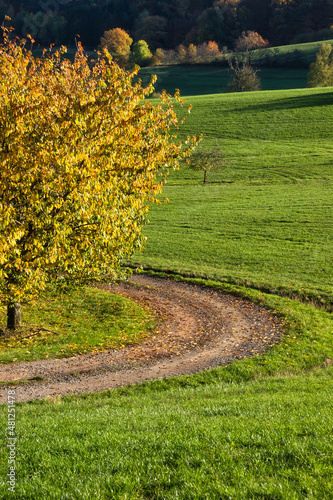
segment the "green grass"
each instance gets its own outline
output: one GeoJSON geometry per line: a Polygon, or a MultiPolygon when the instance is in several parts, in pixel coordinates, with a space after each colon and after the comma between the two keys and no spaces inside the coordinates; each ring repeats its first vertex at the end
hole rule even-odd
{"type": "MultiPolygon", "coordinates": [[[[256,499],[292,500],[305,499],[329,499],[333,496],[332,467],[333,445],[331,440],[333,400],[332,381],[333,369],[316,370],[308,376],[278,377],[247,382],[231,383],[216,380],[214,384],[191,386],[186,379],[177,387],[167,389],[159,382],[84,397],[54,398],[47,401],[16,406],[17,459],[16,482],[16,494],[7,491],[6,476],[6,461],[2,462],[0,490],[2,498],[30,499],[43,498],[55,499],[170,500],[177,498],[185,500],[256,499]]],[[[6,425],[6,408],[2,407],[1,424],[6,425]]]]}
{"type": "MultiPolygon", "coordinates": [[[[316,60],[316,55],[323,43],[333,44],[333,39],[324,41],[313,42],[281,46],[258,50],[251,52],[251,60],[254,67],[263,66],[258,73],[263,90],[283,90],[305,88],[307,84],[307,76],[310,63],[316,60]]],[[[202,65],[190,66],[175,65],[162,67],[144,68],[140,70],[139,76],[146,85],[149,81],[152,74],[157,74],[157,81],[155,85],[156,92],[160,92],[164,89],[173,94],[178,88],[183,96],[190,96],[225,93],[232,74],[228,67],[220,67],[216,65],[208,66],[202,65]]]]}
{"type": "MultiPolygon", "coordinates": [[[[227,91],[227,86],[232,76],[231,70],[223,67],[197,66],[166,66],[162,67],[144,68],[140,70],[139,76],[144,84],[148,84],[151,75],[156,74],[158,79],[155,85],[156,92],[160,92],[164,89],[173,94],[178,88],[183,96],[190,96],[223,93],[227,91]]],[[[263,90],[293,89],[306,87],[308,70],[303,68],[299,69],[273,68],[263,68],[257,73],[261,81],[263,90]]]]}
{"type": "Polygon", "coordinates": [[[323,43],[329,44],[333,44],[333,39],[304,43],[286,45],[264,49],[254,51],[253,56],[254,62],[259,55],[262,57],[267,54],[269,58],[270,57],[274,56],[274,53],[277,54],[277,64],[286,63],[288,60],[288,54],[290,57],[290,64],[292,64],[292,55],[297,51],[301,57],[302,63],[308,65],[316,59],[316,55],[320,48],[323,43]]]}
{"type": "Polygon", "coordinates": [[[133,265],[179,273],[185,275],[207,277],[260,289],[315,303],[331,310],[333,303],[332,277],[333,273],[332,138],[333,110],[332,101],[333,89],[309,89],[302,90],[204,96],[190,99],[193,109],[183,129],[183,135],[203,133],[206,148],[219,140],[226,159],[224,168],[209,174],[210,184],[202,186],[202,173],[192,171],[186,166],[171,174],[163,194],[169,199],[169,203],[153,207],[150,214],[150,224],[144,229],[148,239],[145,250],[133,257],[133,265]]]}
{"type": "MultiPolygon", "coordinates": [[[[154,318],[148,310],[123,297],[104,291],[87,287],[83,289],[60,294],[55,294],[54,290],[48,290],[33,304],[24,306],[22,312],[23,324],[20,332],[0,340],[0,363],[9,363],[15,361],[58,358],[122,347],[129,344],[141,341],[148,335],[150,330],[155,324],[154,318]]],[[[0,322],[5,325],[6,311],[4,307],[0,311],[0,322]]]]}
{"type": "MultiPolygon", "coordinates": [[[[16,494],[7,491],[8,448],[1,464],[0,498],[30,499],[43,498],[57,499],[172,500],[256,499],[273,500],[333,499],[332,464],[333,399],[332,296],[332,129],[333,118],[332,89],[308,90],[231,94],[191,98],[193,109],[182,134],[203,132],[207,147],[220,138],[226,159],[226,167],[210,174],[210,183],[203,187],[201,174],[184,168],[172,174],[163,195],[171,202],[151,208],[151,224],[144,229],[149,238],[146,249],[132,259],[132,264],[167,271],[175,278],[206,285],[250,299],[274,310],[284,321],[285,334],[281,342],[262,354],[194,375],[156,381],[97,394],[16,404],[17,468],[16,494]],[[176,277],[177,271],[189,277],[176,277]]],[[[2,429],[7,427],[7,408],[4,404],[0,409],[2,429]]],[[[15,387],[17,402],[22,388],[15,387]]]]}

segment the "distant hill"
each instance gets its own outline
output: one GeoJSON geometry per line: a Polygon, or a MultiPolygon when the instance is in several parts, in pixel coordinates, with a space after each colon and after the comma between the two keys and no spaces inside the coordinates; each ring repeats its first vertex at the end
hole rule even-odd
{"type": "Polygon", "coordinates": [[[333,38],[331,39],[313,42],[285,45],[258,50],[251,52],[251,62],[265,66],[269,66],[301,68],[301,67],[308,68],[310,64],[316,60],[316,55],[323,43],[333,44],[333,38]]]}

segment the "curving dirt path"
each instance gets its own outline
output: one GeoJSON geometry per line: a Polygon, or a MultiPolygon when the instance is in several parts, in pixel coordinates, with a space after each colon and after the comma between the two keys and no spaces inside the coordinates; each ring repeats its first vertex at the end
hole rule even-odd
{"type": "MultiPolygon", "coordinates": [[[[279,319],[270,311],[249,301],[204,287],[143,275],[134,275],[129,282],[102,287],[112,292],[120,294],[146,305],[155,311],[159,319],[159,325],[152,336],[142,343],[117,350],[112,350],[102,353],[94,353],[68,358],[16,363],[0,366],[0,381],[28,380],[28,382],[15,386],[16,402],[76,393],[97,392],[116,387],[155,379],[188,374],[225,364],[233,360],[263,352],[264,349],[278,341],[283,332],[279,319]],[[37,377],[43,380],[31,380],[37,377]]],[[[0,387],[0,403],[7,403],[8,387],[0,387]]]]}

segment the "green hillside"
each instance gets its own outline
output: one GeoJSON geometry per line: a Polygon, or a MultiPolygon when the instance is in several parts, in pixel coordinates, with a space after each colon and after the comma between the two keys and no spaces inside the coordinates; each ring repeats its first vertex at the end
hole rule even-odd
{"type": "Polygon", "coordinates": [[[210,147],[218,138],[225,158],[225,167],[210,174],[210,184],[202,186],[202,173],[194,172],[185,166],[179,171],[171,174],[163,194],[171,201],[151,210],[151,224],[144,229],[149,239],[144,252],[133,257],[134,264],[198,276],[209,277],[311,300],[333,305],[332,279],[333,271],[333,180],[332,159],[333,91],[329,89],[318,89],[215,95],[188,99],[194,107],[182,130],[183,135],[203,133],[205,146],[210,147]]]}
{"type": "MultiPolygon", "coordinates": [[[[331,499],[333,492],[331,471],[332,443],[332,368],[307,376],[267,378],[248,382],[223,383],[216,378],[214,383],[206,383],[201,378],[184,379],[174,389],[163,382],[107,392],[103,395],[95,395],[67,398],[56,398],[18,406],[17,430],[19,434],[17,482],[16,493],[8,492],[0,483],[0,493],[2,499],[102,500],[238,500],[251,499],[278,500],[331,499]]],[[[5,479],[6,467],[0,469],[5,479]]],[[[0,416],[2,426],[7,422],[0,416]]]]}
{"type": "MultiPolygon", "coordinates": [[[[324,41],[287,45],[252,51],[251,56],[251,64],[259,69],[258,75],[261,81],[263,90],[281,90],[305,88],[307,84],[307,76],[310,63],[315,61],[317,53],[323,43],[333,44],[333,39],[324,41]]],[[[221,93],[226,92],[228,84],[232,74],[228,67],[203,65],[191,66],[176,65],[172,66],[142,68],[139,73],[139,78],[147,84],[152,74],[157,74],[156,93],[164,89],[173,94],[178,88],[183,96],[190,96],[221,93]]]]}
{"type": "MultiPolygon", "coordinates": [[[[268,307],[282,318],[285,332],[280,342],[266,352],[192,375],[153,381],[96,394],[62,397],[58,395],[42,401],[20,403],[20,395],[26,386],[17,385],[7,394],[15,394],[15,434],[17,438],[15,461],[15,493],[8,491],[9,462],[8,433],[14,424],[9,420],[9,405],[0,405],[0,421],[5,433],[3,459],[0,463],[0,497],[5,499],[100,500],[246,500],[312,500],[333,498],[332,464],[333,448],[332,332],[333,218],[332,156],[333,88],[211,95],[190,98],[193,108],[181,135],[203,133],[205,146],[209,148],[219,140],[225,159],[225,167],[209,174],[209,183],[203,186],[201,173],[184,166],[172,174],[161,198],[168,197],[169,203],[151,207],[150,224],[144,228],[149,240],[143,253],[134,256],[131,264],[165,271],[209,278],[195,282],[240,295],[268,307]],[[305,304],[273,293],[289,296],[311,304],[305,304]]],[[[94,314],[105,314],[96,301],[93,305],[94,314]]]]}
{"type": "Polygon", "coordinates": [[[287,65],[298,65],[307,66],[316,59],[316,55],[323,43],[333,44],[333,39],[328,40],[295,44],[285,45],[259,50],[253,51],[253,58],[254,62],[257,60],[265,59],[265,57],[270,58],[276,58],[276,64],[287,65]]]}
{"type": "MultiPolygon", "coordinates": [[[[202,66],[182,66],[169,66],[149,68],[144,68],[140,70],[139,77],[146,85],[149,81],[152,74],[157,74],[157,81],[155,85],[156,92],[160,92],[164,89],[173,94],[178,88],[183,96],[190,96],[220,93],[226,92],[228,83],[232,75],[230,70],[224,67],[202,66]]],[[[261,81],[263,90],[295,89],[306,87],[308,70],[303,68],[299,69],[275,68],[263,68],[257,73],[261,81]]]]}

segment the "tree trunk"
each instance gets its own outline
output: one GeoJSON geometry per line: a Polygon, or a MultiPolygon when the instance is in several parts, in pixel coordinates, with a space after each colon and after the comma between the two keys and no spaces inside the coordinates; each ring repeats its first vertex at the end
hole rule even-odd
{"type": "Polygon", "coordinates": [[[204,185],[206,183],[207,179],[207,170],[204,170],[204,185]]]}
{"type": "Polygon", "coordinates": [[[7,306],[7,328],[11,330],[15,330],[19,328],[21,324],[21,307],[20,303],[12,303],[7,306]]]}

